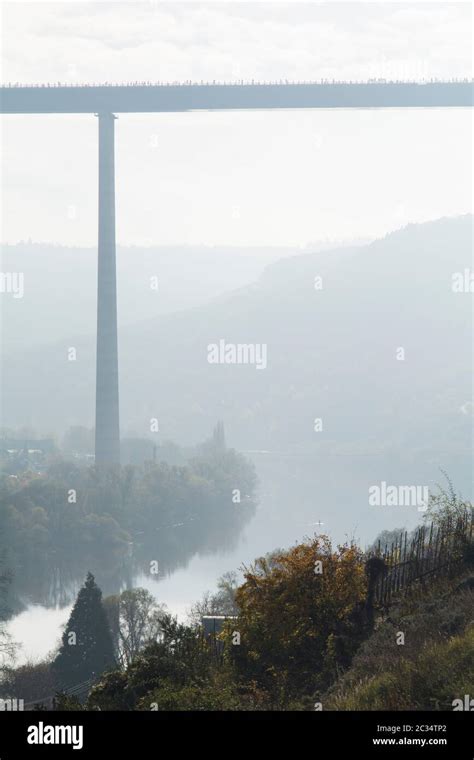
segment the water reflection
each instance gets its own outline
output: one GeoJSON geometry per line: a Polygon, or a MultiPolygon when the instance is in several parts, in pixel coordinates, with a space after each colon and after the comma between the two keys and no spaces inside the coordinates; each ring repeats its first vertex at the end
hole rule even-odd
{"type": "Polygon", "coordinates": [[[239,513],[223,521],[216,520],[211,526],[205,525],[198,519],[191,518],[186,522],[153,528],[146,534],[142,531],[133,536],[134,540],[125,542],[116,547],[88,553],[57,551],[22,557],[21,563],[8,588],[7,601],[10,617],[20,613],[30,605],[40,605],[46,608],[61,608],[72,604],[88,571],[92,572],[102,590],[104,597],[120,593],[123,589],[135,587],[137,576],[149,577],[151,582],[162,580],[187,567],[191,559],[199,552],[200,555],[227,554],[236,549],[246,520],[253,514],[254,507],[245,506],[239,513]]]}

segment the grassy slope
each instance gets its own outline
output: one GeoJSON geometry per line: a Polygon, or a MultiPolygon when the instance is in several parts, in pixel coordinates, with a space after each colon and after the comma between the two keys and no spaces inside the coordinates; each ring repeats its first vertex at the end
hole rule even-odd
{"type": "Polygon", "coordinates": [[[355,657],[349,670],[344,673],[321,700],[325,710],[453,710],[452,701],[468,695],[474,698],[474,591],[457,589],[461,579],[450,582],[445,581],[400,602],[378,626],[373,634],[362,646],[355,657]],[[405,644],[396,643],[401,640],[400,633],[404,633],[405,644]]]}

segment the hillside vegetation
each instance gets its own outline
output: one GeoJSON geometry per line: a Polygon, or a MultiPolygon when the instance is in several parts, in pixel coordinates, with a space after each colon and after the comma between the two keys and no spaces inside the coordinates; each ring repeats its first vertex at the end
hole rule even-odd
{"type": "Polygon", "coordinates": [[[474,693],[474,573],[465,577],[436,583],[431,589],[420,589],[416,595],[403,600],[390,610],[389,616],[380,623],[376,631],[364,642],[355,656],[351,666],[336,682],[323,697],[324,708],[335,710],[453,710],[453,701],[474,693]]]}
{"type": "MultiPolygon", "coordinates": [[[[383,570],[383,559],[368,556],[353,543],[334,547],[326,536],[316,536],[285,551],[279,550],[244,569],[244,582],[234,590],[235,612],[215,640],[204,639],[198,625],[183,626],[170,618],[163,620],[162,636],[148,645],[126,670],[107,673],[93,689],[88,701],[89,708],[143,710],[447,710],[474,691],[474,584],[472,530],[470,526],[461,540],[463,561],[437,570],[437,579],[429,577],[414,580],[387,608],[374,603],[374,577],[383,570]]],[[[472,505],[442,494],[437,498],[445,513],[429,514],[439,522],[451,519],[453,510],[472,519],[472,505]]]]}

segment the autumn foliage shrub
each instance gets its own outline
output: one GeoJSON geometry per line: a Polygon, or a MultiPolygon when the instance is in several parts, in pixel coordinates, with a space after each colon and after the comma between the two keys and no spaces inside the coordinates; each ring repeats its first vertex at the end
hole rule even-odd
{"type": "Polygon", "coordinates": [[[245,581],[235,593],[240,616],[228,627],[228,645],[225,650],[233,660],[238,676],[244,680],[253,680],[273,696],[275,708],[289,700],[313,693],[334,676],[334,669],[338,667],[338,658],[348,657],[347,644],[355,651],[364,627],[358,624],[356,612],[363,606],[367,586],[363,554],[357,546],[346,544],[333,549],[330,540],[324,536],[317,536],[286,551],[277,552],[269,557],[259,559],[250,567],[245,569],[245,581]],[[240,634],[240,644],[236,646],[231,644],[231,634],[236,631],[240,634]]]}

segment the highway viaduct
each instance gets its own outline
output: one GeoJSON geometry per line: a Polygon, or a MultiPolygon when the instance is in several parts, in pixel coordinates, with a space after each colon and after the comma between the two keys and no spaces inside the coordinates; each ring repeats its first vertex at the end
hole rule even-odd
{"type": "Polygon", "coordinates": [[[0,114],[69,114],[90,113],[98,116],[99,136],[98,278],[97,327],[95,461],[100,466],[120,465],[119,394],[117,328],[115,213],[115,177],[114,122],[116,113],[140,113],[239,110],[287,109],[444,108],[467,108],[473,105],[473,85],[472,81],[389,82],[377,80],[363,83],[340,82],[288,83],[247,83],[225,84],[214,83],[164,84],[133,83],[122,85],[80,85],[45,84],[32,86],[13,84],[0,87],[0,114]]]}

